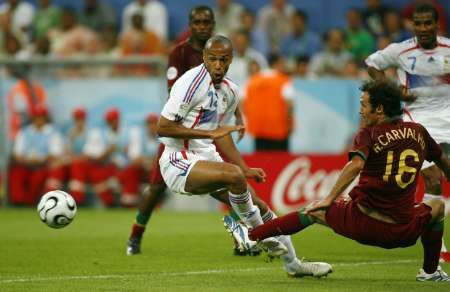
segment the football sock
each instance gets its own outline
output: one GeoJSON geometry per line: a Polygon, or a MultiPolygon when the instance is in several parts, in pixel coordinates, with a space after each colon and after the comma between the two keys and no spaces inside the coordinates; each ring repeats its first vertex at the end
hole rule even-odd
{"type": "Polygon", "coordinates": [[[136,223],[142,226],[146,226],[151,216],[151,213],[149,214],[144,213],[138,210],[136,217],[136,223]]]}
{"type": "MultiPolygon", "coordinates": [[[[285,255],[281,256],[281,258],[283,262],[288,263],[295,259],[297,256],[296,257],[296,252],[291,240],[290,236],[285,235],[281,235],[276,238],[287,247],[288,251],[289,252],[285,255]]],[[[269,209],[268,210],[268,211],[261,216],[264,222],[267,222],[273,219],[277,218],[276,214],[274,213],[269,209]]]]}
{"type": "Polygon", "coordinates": [[[132,231],[130,237],[131,238],[142,238],[142,236],[144,232],[146,227],[135,223],[132,227],[132,231]]]}
{"type": "Polygon", "coordinates": [[[240,221],[240,218],[238,214],[233,210],[235,209],[230,209],[229,212],[229,216],[230,216],[237,221],[240,221]]]}
{"type": "Polygon", "coordinates": [[[427,193],[425,193],[422,201],[428,201],[433,199],[437,199],[442,200],[442,196],[440,195],[433,194],[427,193]]]}
{"type": "Polygon", "coordinates": [[[442,243],[442,239],[444,228],[444,221],[440,221],[427,226],[422,234],[421,239],[424,251],[423,268],[426,273],[430,274],[435,272],[438,266],[439,262],[440,252],[442,243]]]}
{"type": "Polygon", "coordinates": [[[313,223],[313,222],[307,215],[303,213],[303,209],[301,209],[300,212],[293,212],[281,217],[273,219],[261,226],[256,227],[249,231],[249,236],[251,240],[261,240],[269,237],[283,235],[288,235],[296,233],[307,227],[313,223]]]}
{"type": "Polygon", "coordinates": [[[249,192],[247,191],[243,194],[234,194],[229,191],[229,200],[231,205],[233,209],[239,216],[243,222],[249,226],[254,227],[261,225],[263,221],[260,214],[259,208],[253,204],[252,198],[249,192]]]}

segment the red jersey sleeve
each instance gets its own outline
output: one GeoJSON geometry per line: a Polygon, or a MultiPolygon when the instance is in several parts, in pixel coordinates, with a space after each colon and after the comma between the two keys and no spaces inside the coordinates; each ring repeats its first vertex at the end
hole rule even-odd
{"type": "Polygon", "coordinates": [[[180,50],[176,48],[169,55],[168,61],[167,78],[167,85],[169,90],[173,85],[178,78],[182,75],[180,64],[182,64],[182,54],[180,54],[180,50]]]}
{"type": "Polygon", "coordinates": [[[442,151],[441,147],[430,135],[427,130],[423,127],[422,127],[424,135],[424,137],[426,145],[426,152],[425,159],[430,162],[438,160],[441,156],[442,155],[442,151]]]}
{"type": "Polygon", "coordinates": [[[370,148],[372,144],[370,136],[370,131],[366,128],[362,128],[356,135],[353,140],[353,143],[350,151],[349,152],[349,160],[351,160],[352,159],[354,155],[358,155],[365,160],[367,160],[369,154],[370,148]]]}

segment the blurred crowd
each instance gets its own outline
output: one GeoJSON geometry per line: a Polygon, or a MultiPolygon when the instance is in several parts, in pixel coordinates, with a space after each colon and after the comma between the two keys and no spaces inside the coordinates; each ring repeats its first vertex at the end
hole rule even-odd
{"type": "MultiPolygon", "coordinates": [[[[271,0],[257,11],[252,11],[233,0],[216,0],[214,8],[216,23],[216,32],[231,37],[235,46],[235,60],[230,71],[230,77],[240,83],[245,81],[249,71],[256,65],[261,68],[267,67],[267,58],[272,53],[280,53],[287,59],[288,71],[303,78],[333,77],[356,78],[364,74],[361,69],[364,58],[377,49],[382,49],[390,43],[402,41],[412,36],[412,26],[411,17],[414,6],[428,1],[436,6],[439,12],[441,34],[445,35],[447,31],[447,17],[443,8],[436,0],[416,0],[399,10],[382,4],[380,0],[366,0],[365,9],[350,8],[346,14],[346,26],[341,28],[330,28],[324,33],[313,31],[308,25],[308,14],[298,9],[288,0],[271,0]]],[[[78,58],[89,56],[104,56],[120,59],[131,56],[166,56],[174,44],[188,38],[190,34],[188,28],[172,39],[169,38],[169,15],[165,3],[155,0],[130,0],[118,17],[106,0],[83,0],[82,10],[77,11],[69,7],[58,7],[50,0],[38,0],[36,7],[24,0],[6,0],[0,7],[0,56],[21,60],[25,60],[36,56],[58,59],[78,58]]],[[[128,67],[121,66],[110,72],[146,76],[156,72],[149,66],[132,66],[130,71],[128,67]]]]}
{"type": "Polygon", "coordinates": [[[156,134],[158,115],[151,113],[144,119],[140,125],[134,125],[128,128],[122,127],[120,110],[116,108],[110,108],[104,114],[104,124],[98,127],[88,128],[86,122],[88,118],[86,110],[82,107],[74,109],[72,116],[72,125],[66,133],[62,133],[51,121],[51,116],[46,106],[38,105],[33,108],[30,123],[20,129],[13,137],[12,155],[9,168],[8,182],[9,188],[9,204],[23,206],[30,206],[35,205],[44,192],[56,189],[64,189],[71,193],[78,205],[91,205],[98,202],[105,206],[110,207],[118,206],[129,207],[135,206],[140,200],[141,190],[149,180],[151,164],[156,155],[158,145],[156,134]]]}
{"type": "MultiPolygon", "coordinates": [[[[446,35],[446,15],[442,7],[434,0],[415,0],[399,11],[383,5],[380,0],[367,0],[365,9],[350,8],[346,14],[346,26],[342,28],[331,28],[322,35],[308,27],[308,14],[296,8],[287,0],[272,0],[258,11],[252,11],[231,0],[217,0],[214,9],[217,33],[229,36],[236,51],[227,75],[241,87],[242,106],[246,118],[247,132],[254,137],[256,150],[287,150],[294,123],[295,92],[290,77],[309,79],[328,77],[339,78],[365,78],[364,59],[375,50],[384,48],[392,42],[400,42],[413,36],[411,18],[414,6],[427,1],[435,4],[439,13],[441,35],[446,35]],[[270,116],[265,109],[271,107],[270,116]]],[[[6,97],[9,141],[12,147],[8,178],[9,202],[15,205],[33,205],[46,190],[67,189],[79,204],[91,204],[90,194],[94,194],[104,206],[135,206],[140,199],[141,189],[149,179],[151,162],[156,155],[158,145],[156,131],[158,116],[151,113],[138,125],[128,128],[122,127],[120,109],[112,108],[104,112],[104,126],[88,129],[86,121],[89,117],[85,109],[79,107],[73,111],[72,126],[65,134],[52,124],[51,115],[47,108],[46,94],[43,86],[16,70],[18,81],[9,91],[6,97]]],[[[38,6],[19,0],[6,0],[0,7],[0,58],[26,60],[37,57],[60,60],[86,59],[99,56],[108,57],[118,60],[134,56],[159,56],[165,58],[173,45],[190,37],[188,28],[173,39],[168,38],[169,16],[163,3],[156,0],[131,0],[122,12],[120,22],[106,0],[83,0],[83,9],[79,11],[53,5],[51,0],[38,0],[38,6]]],[[[107,74],[122,74],[133,76],[147,76],[158,73],[148,64],[121,65],[114,66],[107,74]]],[[[80,67],[64,72],[80,76],[80,67]]]]}

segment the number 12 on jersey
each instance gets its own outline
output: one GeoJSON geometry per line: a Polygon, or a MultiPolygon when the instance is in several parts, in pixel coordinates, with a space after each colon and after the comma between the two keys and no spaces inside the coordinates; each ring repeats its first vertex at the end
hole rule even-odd
{"type": "Polygon", "coordinates": [[[392,173],[393,164],[394,158],[394,151],[388,151],[387,155],[386,168],[385,172],[383,176],[383,181],[388,182],[391,175],[394,175],[396,184],[401,188],[405,188],[414,181],[415,177],[417,173],[417,169],[413,167],[406,165],[406,159],[411,156],[415,162],[419,162],[419,158],[417,152],[411,149],[407,149],[400,153],[400,157],[398,163],[397,173],[392,173]],[[402,176],[405,173],[410,173],[411,175],[410,179],[406,181],[403,181],[402,176]]]}

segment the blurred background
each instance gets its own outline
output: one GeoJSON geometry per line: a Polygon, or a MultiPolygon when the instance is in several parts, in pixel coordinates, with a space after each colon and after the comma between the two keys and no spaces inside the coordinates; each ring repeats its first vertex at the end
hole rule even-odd
{"type": "MultiPolygon", "coordinates": [[[[230,37],[234,45],[234,61],[229,70],[229,77],[239,85],[244,114],[251,125],[244,138],[237,144],[249,164],[264,168],[268,174],[267,184],[257,186],[257,191],[275,211],[286,212],[325,195],[332,185],[346,160],[346,151],[359,124],[359,82],[366,78],[364,60],[368,55],[392,42],[399,42],[412,37],[411,15],[416,4],[431,2],[439,11],[440,35],[447,36],[450,7],[450,1],[416,0],[348,0],[344,1],[324,0],[203,0],[133,0],[5,0],[0,2],[0,168],[0,204],[11,206],[33,206],[45,191],[53,189],[75,190],[80,180],[89,185],[87,193],[75,198],[80,205],[99,207],[135,207],[141,198],[142,190],[148,182],[151,161],[155,157],[158,143],[155,131],[159,113],[168,95],[166,83],[167,55],[175,45],[189,38],[188,13],[195,5],[209,5],[215,10],[216,32],[230,37]],[[248,96],[248,84],[269,66],[287,75],[292,85],[289,99],[293,118],[277,117],[281,121],[268,126],[251,120],[252,111],[259,110],[267,114],[278,112],[280,108],[263,106],[259,100],[248,96]],[[116,129],[118,134],[112,148],[105,145],[104,128],[116,129]],[[283,140],[286,146],[268,151],[258,140],[283,140]],[[286,123],[284,136],[271,137],[281,123],[286,123]],[[97,167],[86,172],[85,164],[95,160],[97,167]],[[107,195],[102,195],[106,189],[111,190],[107,195]]],[[[218,205],[208,200],[171,196],[166,206],[177,209],[216,209],[218,205]]],[[[395,70],[388,73],[395,79],[395,70]]]]}

